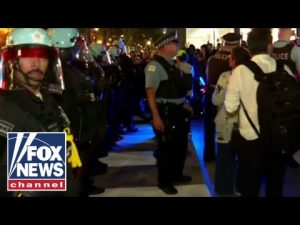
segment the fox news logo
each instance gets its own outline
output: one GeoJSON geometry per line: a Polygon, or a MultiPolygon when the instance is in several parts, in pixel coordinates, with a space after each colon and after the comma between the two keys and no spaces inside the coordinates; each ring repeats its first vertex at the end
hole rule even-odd
{"type": "Polygon", "coordinates": [[[51,133],[43,132],[8,132],[7,143],[7,191],[66,191],[66,138],[64,132],[51,133]]]}

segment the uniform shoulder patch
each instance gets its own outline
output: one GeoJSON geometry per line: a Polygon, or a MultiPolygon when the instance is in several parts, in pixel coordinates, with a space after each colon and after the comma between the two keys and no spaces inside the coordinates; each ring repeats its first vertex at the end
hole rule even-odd
{"type": "Polygon", "coordinates": [[[156,70],[156,66],[154,65],[149,65],[148,70],[150,72],[155,72],[156,70]]]}
{"type": "Polygon", "coordinates": [[[0,120],[0,136],[2,136],[6,138],[7,136],[7,132],[11,132],[13,130],[14,126],[14,124],[12,124],[6,121],[2,120],[0,120]]]}

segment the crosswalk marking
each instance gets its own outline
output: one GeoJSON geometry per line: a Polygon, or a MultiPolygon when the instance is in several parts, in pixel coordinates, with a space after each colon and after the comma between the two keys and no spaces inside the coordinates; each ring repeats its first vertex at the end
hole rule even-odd
{"type": "Polygon", "coordinates": [[[130,152],[114,153],[110,153],[107,158],[102,158],[100,161],[109,165],[109,167],[114,167],[133,166],[153,165],[155,165],[155,159],[153,156],[153,152],[151,151],[143,151],[139,152],[130,152]]]}

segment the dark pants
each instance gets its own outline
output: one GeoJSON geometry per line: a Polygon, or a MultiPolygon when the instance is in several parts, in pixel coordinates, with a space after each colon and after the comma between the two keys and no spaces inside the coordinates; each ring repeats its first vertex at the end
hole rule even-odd
{"type": "Polygon", "coordinates": [[[283,193],[284,176],[286,167],[286,158],[282,155],[272,153],[263,147],[259,139],[248,141],[241,136],[240,135],[241,143],[240,148],[238,152],[239,158],[238,181],[241,194],[246,197],[259,197],[260,189],[263,177],[265,176],[266,180],[266,197],[281,197],[283,193]]]}
{"type": "Polygon", "coordinates": [[[0,197],[13,197],[13,192],[8,192],[7,189],[7,165],[1,164],[0,165],[0,197]]]}
{"type": "Polygon", "coordinates": [[[215,169],[215,191],[220,194],[230,194],[234,192],[235,192],[235,188],[236,166],[236,161],[235,157],[236,155],[234,151],[232,149],[230,143],[218,143],[217,146],[216,171],[215,169]]]}
{"type": "Polygon", "coordinates": [[[183,175],[184,165],[187,153],[188,137],[188,112],[182,108],[182,106],[169,105],[167,106],[158,105],[158,109],[165,126],[165,130],[163,133],[155,131],[158,144],[158,147],[156,156],[157,160],[158,176],[158,185],[171,185],[175,179],[183,175]]]}
{"type": "Polygon", "coordinates": [[[214,120],[216,116],[217,112],[217,111],[216,107],[212,104],[212,96],[214,89],[215,88],[209,87],[207,90],[205,97],[205,101],[204,122],[204,160],[207,161],[211,161],[215,159],[215,139],[214,141],[215,133],[215,125],[214,120]]]}

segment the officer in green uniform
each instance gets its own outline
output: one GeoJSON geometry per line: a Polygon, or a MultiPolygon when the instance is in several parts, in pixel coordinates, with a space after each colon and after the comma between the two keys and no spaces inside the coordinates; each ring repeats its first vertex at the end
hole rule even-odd
{"type": "Polygon", "coordinates": [[[178,182],[189,182],[193,178],[183,175],[183,170],[187,152],[188,136],[188,125],[189,117],[192,111],[191,107],[185,103],[185,97],[188,91],[191,87],[190,79],[186,79],[175,66],[173,59],[178,50],[178,40],[176,32],[170,32],[156,42],[156,47],[158,51],[153,60],[145,67],[146,83],[146,87],[148,102],[152,113],[153,125],[158,144],[158,148],[156,154],[158,173],[158,187],[167,194],[176,194],[177,190],[173,185],[178,182]]]}

